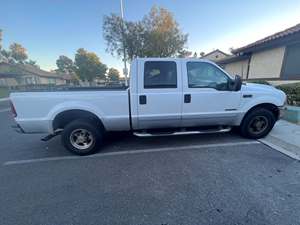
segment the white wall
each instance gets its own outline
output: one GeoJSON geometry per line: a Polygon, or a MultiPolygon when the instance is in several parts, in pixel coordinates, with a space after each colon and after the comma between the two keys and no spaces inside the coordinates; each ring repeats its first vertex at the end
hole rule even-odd
{"type": "Polygon", "coordinates": [[[15,78],[0,78],[0,86],[7,86],[5,87],[16,86],[17,84],[17,82],[15,78]]]}
{"type": "Polygon", "coordinates": [[[244,79],[246,79],[248,63],[248,62],[247,58],[246,60],[243,60],[235,62],[230,63],[225,65],[224,68],[229,74],[234,75],[238,75],[242,77],[244,79]]]}
{"type": "Polygon", "coordinates": [[[280,76],[281,69],[284,56],[285,48],[286,47],[278,47],[280,48],[276,48],[268,50],[255,53],[252,54],[250,65],[249,74],[248,79],[256,79],[275,78],[279,78],[280,76]]]}
{"type": "Polygon", "coordinates": [[[62,85],[66,84],[66,80],[57,78],[41,77],[42,76],[38,77],[38,83],[36,84],[41,84],[46,85],[50,84],[55,85],[62,85]]]}

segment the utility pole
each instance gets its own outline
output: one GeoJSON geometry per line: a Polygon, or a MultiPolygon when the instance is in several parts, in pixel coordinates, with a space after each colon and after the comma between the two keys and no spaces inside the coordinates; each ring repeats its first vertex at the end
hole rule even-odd
{"type": "Polygon", "coordinates": [[[127,63],[125,46],[124,27],[125,26],[124,19],[124,13],[123,0],[120,0],[121,13],[122,23],[122,31],[123,35],[122,33],[123,38],[122,36],[123,42],[123,56],[124,66],[123,73],[125,77],[125,85],[128,86],[128,76],[127,78],[128,74],[127,63]]]}

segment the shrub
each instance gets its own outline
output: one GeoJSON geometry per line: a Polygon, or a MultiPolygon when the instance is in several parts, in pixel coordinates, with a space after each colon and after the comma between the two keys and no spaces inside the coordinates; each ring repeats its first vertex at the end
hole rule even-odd
{"type": "Polygon", "coordinates": [[[4,98],[9,96],[9,89],[6,87],[0,87],[0,98],[4,98]]]}
{"type": "Polygon", "coordinates": [[[300,81],[299,83],[285,84],[277,86],[277,88],[285,92],[287,96],[287,103],[290,105],[300,106],[300,81]]]}
{"type": "Polygon", "coordinates": [[[247,82],[252,83],[262,84],[266,85],[270,85],[270,83],[265,80],[247,80],[247,82]]]}

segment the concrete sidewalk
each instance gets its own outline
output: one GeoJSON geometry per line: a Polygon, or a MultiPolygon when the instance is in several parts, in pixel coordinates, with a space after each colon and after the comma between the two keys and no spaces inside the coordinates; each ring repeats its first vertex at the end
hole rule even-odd
{"type": "Polygon", "coordinates": [[[273,129],[268,136],[264,138],[259,140],[261,142],[295,159],[300,160],[300,126],[286,121],[284,120],[279,120],[275,125],[273,129]]]}
{"type": "Polygon", "coordinates": [[[9,98],[0,98],[0,102],[4,102],[9,100],[9,98]]]}

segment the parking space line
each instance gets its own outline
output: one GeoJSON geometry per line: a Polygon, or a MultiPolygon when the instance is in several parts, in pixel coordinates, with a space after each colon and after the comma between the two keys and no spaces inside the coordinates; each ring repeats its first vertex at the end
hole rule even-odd
{"type": "Polygon", "coordinates": [[[112,156],[124,155],[135,154],[147,153],[162,152],[173,151],[188,150],[202,148],[226,147],[230,146],[249,145],[257,144],[261,144],[260,142],[256,141],[245,141],[243,142],[234,142],[226,143],[212,144],[196,145],[192,145],[176,147],[155,148],[147,149],[140,149],[114,152],[102,153],[86,156],[70,156],[54,157],[50,157],[33,159],[29,159],[12,161],[8,161],[4,163],[3,162],[3,166],[6,166],[22,164],[26,164],[42,162],[58,161],[65,160],[83,159],[90,158],[96,158],[112,156]]]}
{"type": "Polygon", "coordinates": [[[6,112],[10,111],[10,108],[8,108],[0,110],[0,114],[2,112],[6,112]]]}

